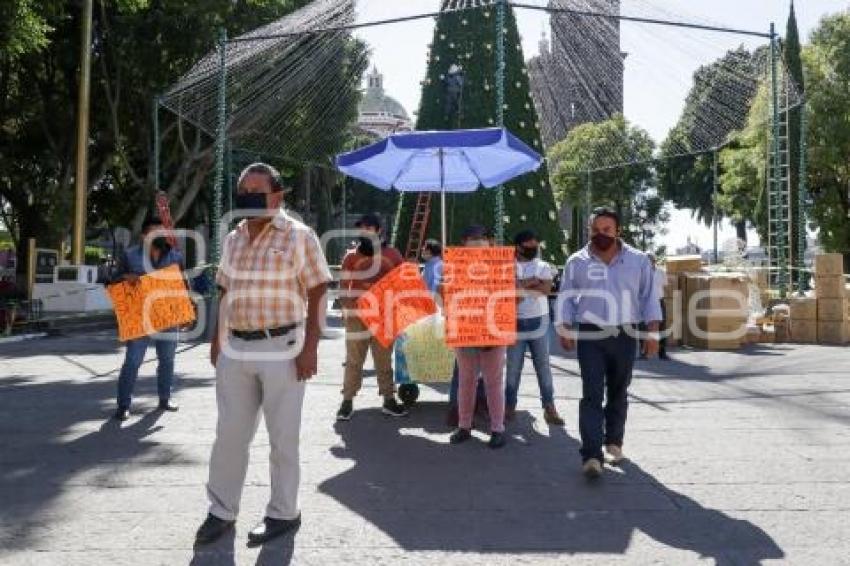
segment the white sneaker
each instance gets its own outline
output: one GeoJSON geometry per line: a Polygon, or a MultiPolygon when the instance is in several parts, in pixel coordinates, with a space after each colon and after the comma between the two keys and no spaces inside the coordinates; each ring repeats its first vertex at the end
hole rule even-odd
{"type": "Polygon", "coordinates": [[[621,447],[616,445],[606,445],[605,450],[610,457],[611,463],[616,464],[623,462],[626,458],[621,447]]]}
{"type": "Polygon", "coordinates": [[[603,469],[602,463],[596,458],[591,458],[584,463],[582,467],[582,471],[586,478],[590,479],[594,479],[598,478],[602,475],[603,469]]]}

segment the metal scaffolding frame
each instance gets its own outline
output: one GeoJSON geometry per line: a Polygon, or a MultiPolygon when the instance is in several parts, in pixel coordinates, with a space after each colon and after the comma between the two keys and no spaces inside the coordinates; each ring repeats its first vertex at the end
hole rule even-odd
{"type": "MultiPolygon", "coordinates": [[[[768,245],[776,252],[771,254],[771,271],[778,274],[777,281],[782,296],[786,295],[792,270],[797,272],[797,289],[802,290],[806,280],[803,261],[806,237],[805,230],[805,209],[808,202],[806,180],[807,157],[805,136],[806,126],[805,102],[801,107],[800,180],[797,190],[798,216],[792,220],[790,213],[790,202],[781,198],[782,168],[782,151],[780,120],[784,113],[780,111],[779,61],[780,57],[779,37],[772,22],[769,33],[725,27],[711,26],[679,21],[634,17],[527,4],[505,0],[494,0],[496,11],[495,24],[497,28],[496,58],[494,71],[497,97],[497,118],[500,125],[504,122],[505,39],[504,28],[507,7],[556,13],[568,13],[656,25],[768,38],[770,42],[772,116],[770,120],[771,134],[768,183],[769,212],[788,204],[789,215],[776,222],[776,240],[768,245]],[[791,223],[794,219],[798,223],[799,252],[795,258],[789,258],[791,223]]],[[[211,263],[216,266],[220,258],[220,245],[218,235],[222,213],[225,183],[229,181],[229,157],[231,148],[227,141],[227,46],[243,40],[239,38],[228,40],[226,32],[222,29],[217,45],[218,62],[217,125],[215,145],[215,168],[210,223],[211,263]]],[[[440,12],[323,28],[312,29],[292,33],[262,36],[251,36],[250,41],[313,35],[388,25],[417,20],[438,17],[440,12]]],[[[153,116],[154,128],[154,178],[158,184],[161,179],[159,112],[162,105],[161,98],[157,97],[154,102],[153,116]]],[[[500,243],[504,241],[504,203],[503,188],[499,187],[496,193],[495,219],[496,237],[500,243]]],[[[586,195],[584,214],[589,216],[592,204],[594,170],[585,171],[586,195]]],[[[714,158],[713,176],[715,209],[714,216],[715,232],[719,220],[716,208],[717,169],[716,162],[718,147],[712,150],[714,158]]],[[[787,186],[790,181],[790,175],[785,180],[787,186]]],[[[794,190],[785,191],[790,196],[794,190]]],[[[717,244],[715,234],[715,258],[717,244]]],[[[576,212],[580,213],[581,207],[577,207],[576,212]]]]}

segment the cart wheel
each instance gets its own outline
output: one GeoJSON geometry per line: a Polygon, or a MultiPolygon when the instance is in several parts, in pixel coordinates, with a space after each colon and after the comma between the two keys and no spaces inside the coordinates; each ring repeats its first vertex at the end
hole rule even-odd
{"type": "Polygon", "coordinates": [[[417,384],[413,383],[407,383],[405,384],[401,384],[398,391],[399,397],[404,404],[404,405],[409,407],[415,405],[416,402],[419,396],[419,388],[417,384]]]}

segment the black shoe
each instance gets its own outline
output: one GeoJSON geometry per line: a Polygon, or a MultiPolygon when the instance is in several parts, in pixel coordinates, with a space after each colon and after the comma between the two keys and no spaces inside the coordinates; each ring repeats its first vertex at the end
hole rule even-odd
{"type": "Polygon", "coordinates": [[[506,438],[504,432],[492,432],[489,440],[488,445],[492,449],[497,449],[505,446],[506,442],[506,438]]]}
{"type": "Polygon", "coordinates": [[[352,400],[343,400],[338,411],[335,418],[339,421],[346,421],[350,420],[353,412],[353,404],[352,400]]]}
{"type": "Polygon", "coordinates": [[[291,520],[283,520],[266,517],[253,529],[248,533],[248,540],[251,545],[259,545],[269,541],[290,531],[298,529],[301,523],[301,515],[291,520]]]}
{"type": "Polygon", "coordinates": [[[459,428],[453,432],[449,439],[451,444],[459,444],[464,442],[472,438],[471,431],[463,428],[459,428]]]}
{"type": "Polygon", "coordinates": [[[169,400],[160,400],[158,406],[158,410],[170,412],[176,412],[179,410],[179,406],[170,402],[169,400]]]}
{"type": "Polygon", "coordinates": [[[402,404],[398,403],[394,397],[390,398],[386,398],[383,404],[382,408],[382,412],[384,415],[396,417],[402,417],[408,415],[408,411],[402,404]]]}
{"type": "Polygon", "coordinates": [[[119,421],[125,421],[129,419],[130,413],[129,408],[119,407],[115,413],[114,418],[119,421]]]}
{"type": "Polygon", "coordinates": [[[235,521],[227,521],[219,518],[209,513],[208,516],[199,528],[196,534],[195,544],[203,545],[211,543],[217,540],[229,531],[234,528],[235,521]]]}

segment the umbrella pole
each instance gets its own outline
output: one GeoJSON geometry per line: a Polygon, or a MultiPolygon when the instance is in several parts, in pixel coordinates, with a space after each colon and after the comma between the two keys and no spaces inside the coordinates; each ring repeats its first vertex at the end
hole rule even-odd
{"type": "Polygon", "coordinates": [[[439,155],[440,177],[441,208],[441,231],[442,245],[444,248],[447,244],[447,232],[446,209],[446,204],[444,180],[444,152],[442,148],[438,149],[439,155]]]}
{"type": "Polygon", "coordinates": [[[447,244],[447,227],[445,213],[446,215],[446,209],[445,190],[441,189],[441,228],[442,244],[444,248],[447,244]]]}

